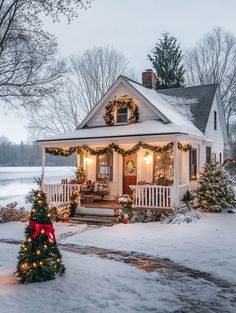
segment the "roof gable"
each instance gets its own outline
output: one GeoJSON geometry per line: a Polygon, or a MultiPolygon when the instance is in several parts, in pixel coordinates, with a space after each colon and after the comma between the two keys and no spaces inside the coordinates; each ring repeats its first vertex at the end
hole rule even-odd
{"type": "MultiPolygon", "coordinates": [[[[126,88],[128,90],[138,98],[144,105],[148,107],[148,109],[152,111],[151,112],[152,119],[161,119],[163,123],[164,122],[166,123],[170,122],[170,121],[161,110],[159,110],[150,100],[149,102],[150,99],[145,98],[141,92],[139,92],[135,86],[130,83],[129,79],[123,76],[120,76],[109,89],[101,99],[95,106],[92,110],[81,123],[78,127],[77,129],[80,129],[86,127],[89,122],[90,121],[98,114],[101,108],[108,103],[112,94],[116,92],[121,84],[123,84],[126,88]]],[[[163,102],[163,99],[158,95],[161,101],[163,102]]],[[[166,105],[168,104],[164,101],[165,103],[162,105],[166,105]]],[[[102,115],[105,114],[105,110],[102,114],[102,115]]],[[[98,125],[101,126],[107,126],[105,125],[98,125]]]]}

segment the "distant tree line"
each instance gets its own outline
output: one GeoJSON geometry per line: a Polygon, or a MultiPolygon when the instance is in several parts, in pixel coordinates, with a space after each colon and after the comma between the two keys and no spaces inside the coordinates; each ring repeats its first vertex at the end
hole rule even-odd
{"type": "MultiPolygon", "coordinates": [[[[41,166],[42,163],[41,158],[41,149],[38,143],[31,144],[25,144],[23,141],[19,144],[12,143],[7,137],[3,136],[0,139],[0,166],[41,166]]],[[[49,155],[46,155],[46,166],[75,166],[76,164],[75,155],[65,158],[66,157],[61,157],[49,155]]]]}

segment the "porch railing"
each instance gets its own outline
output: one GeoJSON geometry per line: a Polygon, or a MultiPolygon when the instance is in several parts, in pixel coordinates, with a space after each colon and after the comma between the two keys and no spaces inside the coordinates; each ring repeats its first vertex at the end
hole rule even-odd
{"type": "Polygon", "coordinates": [[[137,208],[165,208],[169,209],[173,207],[172,204],[172,196],[173,198],[172,191],[173,186],[169,186],[147,185],[130,185],[130,187],[134,192],[135,196],[134,198],[134,202],[133,206],[137,208]]]}
{"type": "Polygon", "coordinates": [[[79,184],[66,184],[59,183],[55,184],[44,184],[43,187],[44,192],[47,194],[47,200],[49,204],[69,203],[72,194],[74,190],[79,190],[81,185],[79,184]]]}

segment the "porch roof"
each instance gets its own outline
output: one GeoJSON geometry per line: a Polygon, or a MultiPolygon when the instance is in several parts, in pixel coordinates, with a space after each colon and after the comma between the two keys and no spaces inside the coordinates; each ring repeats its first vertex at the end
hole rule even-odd
{"type": "Polygon", "coordinates": [[[165,135],[182,134],[189,135],[195,137],[201,138],[205,138],[202,132],[196,128],[193,124],[189,123],[184,124],[164,123],[158,120],[148,120],[140,123],[124,125],[117,126],[88,128],[78,129],[64,134],[58,135],[41,140],[37,140],[37,142],[42,143],[63,141],[76,140],[103,138],[128,137],[132,137],[154,135],[165,135]]]}

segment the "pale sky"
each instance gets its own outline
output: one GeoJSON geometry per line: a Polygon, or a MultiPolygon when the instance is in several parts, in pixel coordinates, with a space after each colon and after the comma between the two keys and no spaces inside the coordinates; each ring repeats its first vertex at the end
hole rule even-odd
{"type": "MultiPolygon", "coordinates": [[[[96,0],[92,3],[92,7],[86,11],[80,11],[80,17],[69,25],[64,21],[59,24],[54,24],[49,21],[45,22],[45,29],[57,36],[59,45],[59,53],[64,56],[79,52],[94,46],[102,46],[109,45],[124,53],[135,72],[137,77],[140,77],[143,70],[150,67],[150,63],[147,60],[147,55],[163,32],[168,32],[177,38],[183,49],[191,47],[206,33],[216,26],[222,27],[227,31],[231,31],[236,37],[236,20],[235,16],[236,8],[236,0],[230,0],[132,0],[96,0]]],[[[11,141],[18,142],[27,138],[27,131],[25,127],[27,121],[21,117],[17,118],[18,114],[9,113],[5,116],[1,111],[0,120],[0,135],[6,135],[11,141]]]]}

